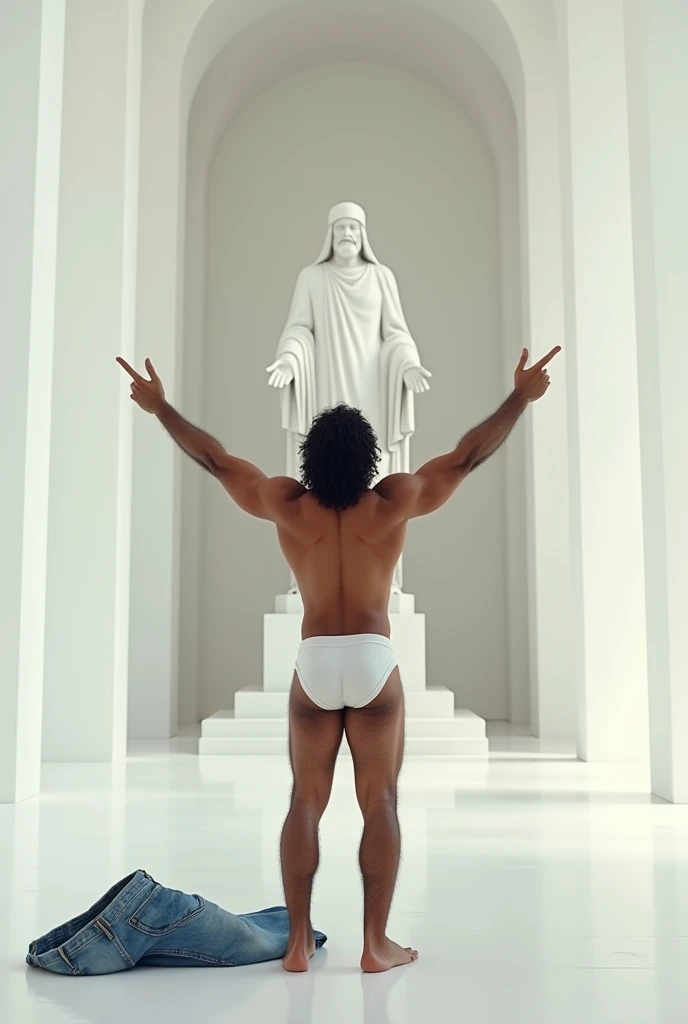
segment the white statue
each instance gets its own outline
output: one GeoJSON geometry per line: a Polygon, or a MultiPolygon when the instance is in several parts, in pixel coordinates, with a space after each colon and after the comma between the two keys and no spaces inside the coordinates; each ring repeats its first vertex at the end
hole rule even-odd
{"type": "MultiPolygon", "coordinates": [[[[408,329],[401,306],[396,280],[391,270],[378,262],[367,239],[365,211],[355,203],[338,203],[329,213],[327,235],[317,263],[303,269],[298,278],[288,319],[278,345],[276,361],[268,368],[270,386],[281,389],[282,424],[287,436],[287,475],[299,478],[299,448],[316,413],[341,402],[363,411],[377,434],[381,450],[380,477],[410,470],[409,442],[414,429],[414,395],[428,390],[430,374],[421,364],[418,349],[408,329]]],[[[395,577],[395,589],[401,589],[401,565],[395,577]]]]}

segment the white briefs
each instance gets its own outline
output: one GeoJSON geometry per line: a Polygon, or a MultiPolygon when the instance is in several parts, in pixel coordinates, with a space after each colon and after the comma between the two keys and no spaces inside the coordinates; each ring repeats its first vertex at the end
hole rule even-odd
{"type": "Polygon", "coordinates": [[[297,657],[296,671],[303,690],[314,703],[324,710],[337,710],[345,707],[362,708],[373,700],[381,691],[397,663],[390,640],[380,634],[360,634],[356,635],[313,637],[302,641],[297,657]]]}

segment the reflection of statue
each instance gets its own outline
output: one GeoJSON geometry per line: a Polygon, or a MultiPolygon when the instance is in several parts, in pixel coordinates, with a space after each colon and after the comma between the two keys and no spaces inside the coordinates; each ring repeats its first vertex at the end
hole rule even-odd
{"type": "MultiPolygon", "coordinates": [[[[340,203],[329,212],[327,237],[318,261],[300,272],[286,325],[278,345],[276,361],[268,368],[271,385],[282,390],[282,425],[287,433],[287,476],[299,477],[299,446],[308,431],[313,417],[324,408],[343,402],[365,413],[378,437],[381,450],[380,476],[409,471],[409,441],[414,429],[414,395],[428,390],[430,373],[421,366],[418,350],[405,322],[394,273],[377,261],[366,236],[364,209],[353,203],[340,203]]],[[[400,566],[394,581],[401,588],[400,566]]]]}

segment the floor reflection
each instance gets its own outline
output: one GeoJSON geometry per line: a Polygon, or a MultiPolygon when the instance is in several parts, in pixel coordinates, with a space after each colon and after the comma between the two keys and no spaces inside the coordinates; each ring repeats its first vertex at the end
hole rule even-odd
{"type": "Polygon", "coordinates": [[[115,882],[140,866],[168,886],[199,893],[238,914],[282,902],[277,841],[289,798],[290,776],[280,758],[196,758],[189,751],[139,745],[131,759],[116,766],[54,766],[47,771],[42,797],[0,811],[0,1020],[6,1024],[231,1022],[235,1024],[424,1024],[424,1020],[486,1024],[506,1018],[514,1024],[566,1024],[624,1019],[625,1024],[666,1024],[688,1018],[688,809],[650,801],[644,767],[582,764],[564,747],[507,735],[494,740],[495,756],[488,762],[407,760],[401,780],[400,812],[404,831],[402,865],[390,926],[391,938],[421,950],[419,963],[376,977],[361,976],[362,898],[356,856],[362,823],[353,792],[350,762],[339,763],[331,803],[321,827],[322,860],[314,891],[313,920],[330,938],[306,976],[288,977],[277,962],[243,969],[140,969],[105,978],[62,978],[25,967],[23,958],[30,940],[87,908],[115,882]]]}

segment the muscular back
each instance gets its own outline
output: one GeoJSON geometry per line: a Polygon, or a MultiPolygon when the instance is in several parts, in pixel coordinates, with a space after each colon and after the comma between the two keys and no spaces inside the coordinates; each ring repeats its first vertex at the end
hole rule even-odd
{"type": "Polygon", "coordinates": [[[304,604],[303,637],[365,633],[390,634],[388,613],[389,597],[395,568],[404,547],[408,519],[431,512],[442,506],[471,468],[458,450],[458,457],[453,454],[433,460],[413,474],[396,474],[386,477],[373,490],[364,491],[356,505],[339,512],[322,506],[313,494],[292,478],[268,478],[250,464],[226,455],[214,462],[212,470],[239,506],[250,514],[276,524],[280,546],[298,583],[304,604]]]}
{"type": "Polygon", "coordinates": [[[284,503],[282,512],[275,506],[275,518],[280,545],[298,583],[304,604],[303,636],[375,633],[389,636],[388,602],[394,570],[403,549],[406,533],[406,521],[393,512],[389,502],[376,491],[367,491],[355,507],[339,512],[321,507],[311,493],[303,492],[300,497],[284,503]]]}

